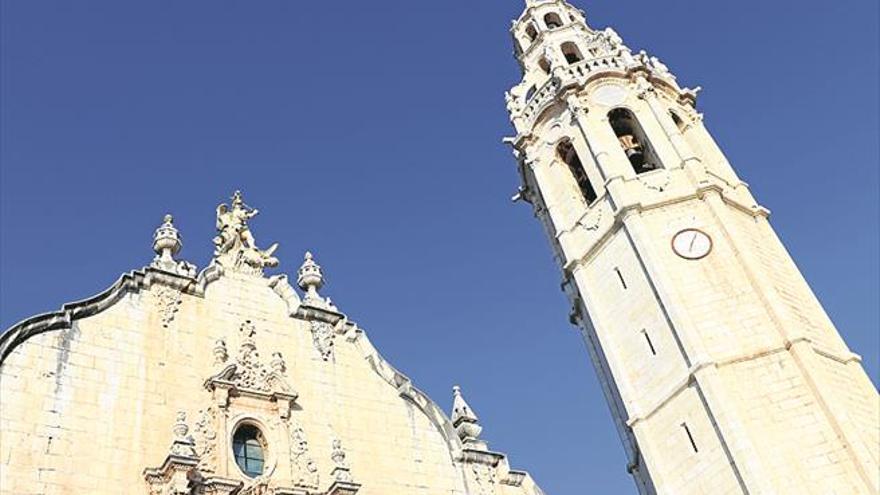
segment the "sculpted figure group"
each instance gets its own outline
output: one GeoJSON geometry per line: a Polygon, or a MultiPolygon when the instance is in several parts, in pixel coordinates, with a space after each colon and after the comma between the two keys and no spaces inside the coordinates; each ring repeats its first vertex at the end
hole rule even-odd
{"type": "Polygon", "coordinates": [[[234,261],[237,266],[242,262],[254,268],[275,267],[280,262],[273,255],[278,246],[277,242],[265,250],[259,249],[248,226],[248,221],[258,214],[259,210],[251,208],[245,204],[240,191],[236,191],[233,195],[230,208],[224,203],[217,206],[217,228],[218,234],[213,241],[215,245],[215,256],[219,258],[232,253],[235,257],[234,261]]]}

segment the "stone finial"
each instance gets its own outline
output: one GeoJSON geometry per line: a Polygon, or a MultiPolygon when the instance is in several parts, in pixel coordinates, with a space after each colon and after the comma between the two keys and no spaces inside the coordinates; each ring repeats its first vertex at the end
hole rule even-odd
{"type": "Polygon", "coordinates": [[[332,443],[332,449],[331,458],[335,466],[332,473],[333,479],[340,482],[352,482],[353,480],[350,472],[350,468],[346,460],[346,454],[339,439],[334,439],[332,443]]]}
{"type": "Polygon", "coordinates": [[[467,446],[482,448],[486,448],[486,443],[478,438],[483,429],[479,424],[479,419],[472,409],[465,400],[462,394],[460,387],[457,385],[453,387],[453,393],[452,422],[462,442],[467,446]]]}
{"type": "Polygon", "coordinates": [[[179,252],[182,246],[182,242],[178,231],[173,224],[173,216],[170,214],[165,214],[162,225],[157,228],[154,234],[153,248],[157,255],[165,259],[171,260],[173,256],[179,252]]]}
{"type": "Polygon", "coordinates": [[[331,474],[332,484],[326,492],[327,495],[356,495],[362,485],[354,482],[349,465],[346,461],[346,455],[340,440],[334,439],[332,443],[333,448],[331,456],[335,466],[331,474]]]}
{"type": "Polygon", "coordinates": [[[311,252],[305,252],[304,261],[298,271],[297,285],[306,293],[302,301],[306,304],[324,306],[327,302],[318,294],[318,290],[324,285],[324,280],[321,268],[314,260],[311,252]]]}
{"type": "Polygon", "coordinates": [[[195,443],[192,436],[188,435],[189,428],[186,422],[186,413],[180,410],[176,416],[176,421],[172,428],[174,437],[170,451],[171,455],[185,457],[196,458],[195,443]]]}
{"type": "Polygon", "coordinates": [[[255,340],[256,332],[256,327],[251,320],[246,320],[239,326],[239,332],[241,336],[241,344],[248,347],[255,348],[256,346],[255,340]]]}
{"type": "Polygon", "coordinates": [[[281,353],[279,352],[274,352],[272,355],[272,359],[269,364],[272,370],[280,374],[284,373],[286,369],[286,364],[281,353]]]}
{"type": "Polygon", "coordinates": [[[144,470],[144,477],[149,487],[149,493],[162,493],[177,494],[190,493],[192,486],[191,475],[199,464],[200,458],[195,448],[195,441],[189,434],[189,428],[186,422],[186,412],[178,411],[175,422],[172,427],[173,439],[169,452],[161,466],[154,468],[148,468],[144,470]]]}
{"type": "Polygon", "coordinates": [[[175,440],[181,439],[185,439],[189,429],[186,423],[186,413],[183,411],[178,411],[176,417],[176,421],[172,429],[174,436],[175,440]]]}
{"type": "Polygon", "coordinates": [[[195,276],[195,266],[187,262],[175,260],[175,255],[182,249],[182,240],[180,235],[173,223],[173,216],[170,214],[166,214],[161,225],[155,230],[152,247],[156,255],[150,267],[152,267],[177,274],[187,276],[195,276]]]}
{"type": "Polygon", "coordinates": [[[213,353],[215,360],[214,362],[215,366],[224,364],[228,359],[228,353],[226,344],[224,340],[220,339],[221,340],[217,340],[213,349],[213,353]]]}

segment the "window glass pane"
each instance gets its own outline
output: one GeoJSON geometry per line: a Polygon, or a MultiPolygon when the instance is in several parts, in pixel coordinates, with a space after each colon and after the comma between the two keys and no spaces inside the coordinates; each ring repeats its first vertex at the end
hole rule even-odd
{"type": "Polygon", "coordinates": [[[236,462],[241,470],[247,475],[251,477],[257,477],[263,473],[264,465],[264,456],[263,445],[261,439],[261,433],[257,428],[252,425],[242,425],[235,433],[233,437],[233,451],[236,462]]]}
{"type": "Polygon", "coordinates": [[[263,460],[249,460],[248,465],[249,471],[258,475],[262,474],[263,470],[263,460]]]}
{"type": "Polygon", "coordinates": [[[235,456],[238,457],[243,456],[245,452],[244,445],[243,443],[233,443],[233,451],[235,456]]]}
{"type": "Polygon", "coordinates": [[[246,446],[245,455],[249,458],[263,460],[263,453],[261,445],[253,445],[249,444],[246,446]]]}

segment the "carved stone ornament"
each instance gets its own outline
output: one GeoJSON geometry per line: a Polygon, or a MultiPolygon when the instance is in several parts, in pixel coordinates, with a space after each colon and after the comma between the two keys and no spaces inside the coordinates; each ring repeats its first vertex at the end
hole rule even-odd
{"type": "Polygon", "coordinates": [[[509,91],[505,93],[505,99],[508,112],[511,116],[519,114],[523,109],[524,90],[524,86],[522,83],[515,86],[509,91]]]}
{"type": "Polygon", "coordinates": [[[296,485],[311,488],[317,488],[319,485],[319,474],[317,464],[311,456],[308,441],[305,433],[301,426],[292,421],[289,425],[290,455],[292,462],[292,479],[296,485]]]}
{"type": "Polygon", "coordinates": [[[145,469],[143,474],[151,495],[190,495],[196,483],[194,473],[199,460],[198,456],[195,450],[193,438],[188,435],[188,427],[186,423],[186,416],[185,412],[179,412],[175,423],[172,428],[173,434],[173,440],[165,460],[160,467],[145,469]]]}
{"type": "Polygon", "coordinates": [[[552,69],[562,66],[560,59],[555,49],[549,45],[545,47],[543,54],[543,58],[545,59],[552,69]]]}
{"type": "Polygon", "coordinates": [[[199,467],[203,472],[212,472],[218,461],[217,456],[217,436],[218,413],[216,407],[212,406],[199,411],[199,419],[194,426],[194,436],[196,444],[196,451],[200,458],[199,467]]]}
{"type": "Polygon", "coordinates": [[[182,296],[180,291],[171,287],[160,285],[155,292],[156,304],[160,317],[161,324],[164,328],[168,328],[174,319],[176,314],[179,310],[180,305],[182,302],[182,296]]]}
{"type": "Polygon", "coordinates": [[[346,460],[346,454],[339,439],[334,439],[332,443],[333,449],[331,455],[334,466],[331,476],[333,480],[333,483],[326,493],[329,495],[355,495],[359,490],[361,485],[355,483],[351,474],[351,470],[346,460]]]}
{"type": "Polygon", "coordinates": [[[217,235],[213,241],[215,245],[214,262],[229,270],[256,275],[262,275],[264,268],[277,266],[279,262],[273,255],[278,246],[276,242],[264,251],[258,248],[248,225],[249,220],[255,217],[260,211],[251,208],[244,203],[241,192],[236,190],[231,200],[231,207],[221,203],[217,208],[217,235]]]}
{"type": "Polygon", "coordinates": [[[238,354],[230,364],[226,357],[225,342],[219,341],[215,348],[215,361],[226,366],[220,371],[206,380],[205,387],[209,390],[215,391],[215,397],[221,407],[225,407],[229,397],[244,394],[270,399],[278,402],[283,417],[287,418],[297,394],[287,381],[284,375],[286,364],[281,353],[276,352],[268,363],[263,362],[258,351],[255,338],[256,329],[252,321],[246,320],[240,327],[241,341],[238,354]],[[225,392],[217,396],[216,393],[221,391],[225,392]]]}
{"type": "Polygon", "coordinates": [[[323,321],[313,320],[310,323],[314,346],[324,361],[328,361],[333,357],[335,338],[334,327],[329,323],[323,321]]]}
{"type": "Polygon", "coordinates": [[[478,493],[482,495],[491,495],[495,493],[496,486],[498,483],[497,474],[495,468],[484,464],[475,463],[471,464],[471,468],[476,486],[477,484],[478,493]]]}

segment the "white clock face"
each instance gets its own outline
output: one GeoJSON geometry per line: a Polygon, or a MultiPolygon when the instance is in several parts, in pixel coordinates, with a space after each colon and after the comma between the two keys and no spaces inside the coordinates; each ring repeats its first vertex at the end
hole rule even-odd
{"type": "Polygon", "coordinates": [[[677,255],[683,258],[693,260],[700,259],[708,255],[712,249],[712,240],[708,235],[701,231],[696,229],[685,229],[674,236],[672,240],[672,248],[677,255]]]}

